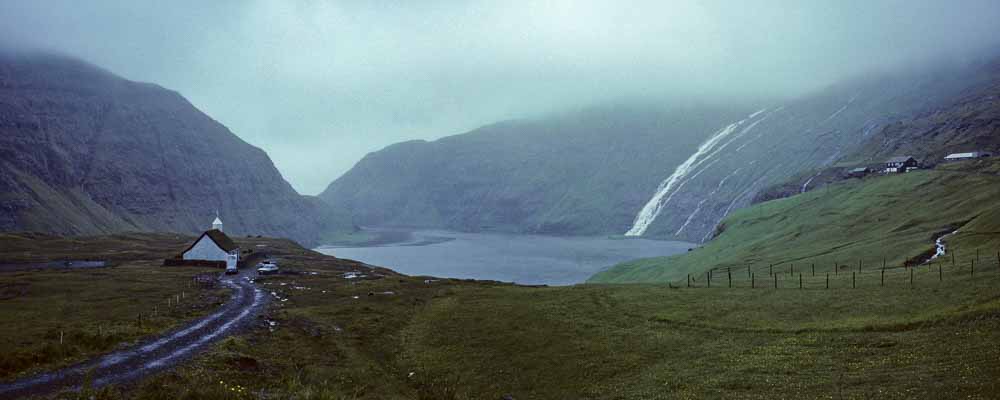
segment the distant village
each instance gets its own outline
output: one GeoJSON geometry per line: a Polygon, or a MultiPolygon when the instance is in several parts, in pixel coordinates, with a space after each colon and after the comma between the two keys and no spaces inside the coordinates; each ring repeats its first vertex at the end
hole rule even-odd
{"type": "MultiPolygon", "coordinates": [[[[903,173],[922,168],[921,164],[914,156],[899,156],[888,159],[877,168],[867,166],[854,168],[847,171],[847,177],[861,178],[870,174],[880,172],[884,174],[903,173]]],[[[943,158],[943,162],[955,162],[990,157],[991,153],[987,152],[976,151],[972,152],[954,153],[943,158]]]]}

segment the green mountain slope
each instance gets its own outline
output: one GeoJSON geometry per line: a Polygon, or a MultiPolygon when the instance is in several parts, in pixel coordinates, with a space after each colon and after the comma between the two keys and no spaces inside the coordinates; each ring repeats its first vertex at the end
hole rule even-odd
{"type": "Polygon", "coordinates": [[[935,250],[935,238],[959,228],[959,232],[944,239],[948,249],[966,257],[978,251],[996,263],[995,255],[1000,249],[1000,211],[995,204],[1000,192],[1000,160],[979,160],[940,166],[936,169],[889,176],[876,176],[861,180],[844,181],[800,195],[763,203],[738,211],[723,221],[720,235],[703,247],[679,256],[638,260],[620,264],[591,278],[590,282],[651,282],[684,281],[688,274],[700,274],[710,269],[735,268],[744,277],[748,263],[759,273],[766,274],[768,264],[775,264],[784,272],[793,264],[805,269],[815,263],[823,272],[831,270],[833,265],[849,266],[854,271],[860,259],[864,270],[880,269],[884,258],[889,267],[926,260],[935,250]]]}

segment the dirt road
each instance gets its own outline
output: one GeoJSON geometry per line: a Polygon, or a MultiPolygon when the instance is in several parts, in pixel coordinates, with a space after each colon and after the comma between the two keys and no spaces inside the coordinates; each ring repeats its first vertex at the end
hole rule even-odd
{"type": "Polygon", "coordinates": [[[52,393],[64,389],[79,389],[83,383],[84,376],[89,375],[93,387],[129,382],[172,367],[189,357],[205,349],[212,343],[225,337],[251,321],[267,301],[267,296],[251,282],[252,268],[248,268],[237,275],[223,276],[222,284],[233,289],[231,299],[213,313],[160,336],[149,339],[130,348],[117,351],[55,371],[44,373],[10,382],[0,383],[0,398],[14,398],[52,393]]]}

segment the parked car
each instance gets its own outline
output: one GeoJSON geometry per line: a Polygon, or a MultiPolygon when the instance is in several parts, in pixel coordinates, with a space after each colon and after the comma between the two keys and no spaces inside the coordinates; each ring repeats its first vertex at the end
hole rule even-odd
{"type": "Polygon", "coordinates": [[[269,260],[257,264],[257,270],[258,274],[262,275],[273,274],[278,272],[278,266],[276,262],[269,260]]]}

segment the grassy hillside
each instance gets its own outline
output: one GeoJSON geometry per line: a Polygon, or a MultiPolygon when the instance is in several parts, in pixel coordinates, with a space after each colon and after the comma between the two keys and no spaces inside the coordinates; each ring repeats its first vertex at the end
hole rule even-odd
{"type": "Polygon", "coordinates": [[[960,232],[945,239],[949,248],[957,250],[959,262],[968,262],[979,249],[981,258],[986,255],[995,262],[1000,246],[1000,211],[995,206],[1000,190],[1000,161],[984,160],[945,165],[936,169],[891,176],[873,176],[863,180],[853,179],[793,197],[767,202],[736,212],[723,222],[721,234],[706,246],[682,255],[633,261],[618,265],[591,278],[591,282],[653,282],[686,281],[686,274],[700,274],[710,269],[740,268],[739,278],[746,279],[745,270],[749,262],[752,270],[765,274],[770,264],[778,265],[785,272],[793,263],[803,268],[816,264],[821,272],[834,272],[833,265],[856,269],[859,260],[866,271],[880,270],[884,259],[889,267],[899,266],[910,260],[929,255],[938,236],[961,226],[960,232]]]}

